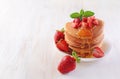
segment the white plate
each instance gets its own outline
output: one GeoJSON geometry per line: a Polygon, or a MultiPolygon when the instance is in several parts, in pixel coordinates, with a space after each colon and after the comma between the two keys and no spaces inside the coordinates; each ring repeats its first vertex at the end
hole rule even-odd
{"type": "Polygon", "coordinates": [[[81,62],[87,62],[99,60],[105,57],[110,51],[112,47],[109,41],[110,40],[104,40],[102,46],[102,50],[104,51],[105,55],[104,57],[100,58],[81,58],[81,62]]]}

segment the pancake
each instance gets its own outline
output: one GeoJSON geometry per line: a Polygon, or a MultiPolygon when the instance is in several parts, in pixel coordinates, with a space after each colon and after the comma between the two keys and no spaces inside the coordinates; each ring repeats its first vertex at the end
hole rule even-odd
{"type": "Polygon", "coordinates": [[[78,52],[82,51],[80,50],[84,50],[84,51],[92,49],[97,46],[101,47],[102,41],[96,44],[87,45],[86,43],[85,47],[86,45],[86,48],[76,47],[69,45],[70,48],[76,50],[78,52]],[[89,47],[90,45],[90,49],[89,47]]]}
{"type": "Polygon", "coordinates": [[[87,28],[83,26],[80,28],[76,29],[72,27],[73,25],[73,23],[71,22],[66,23],[65,28],[64,26],[65,32],[64,31],[65,36],[65,40],[68,44],[71,49],[77,52],[78,56],[83,57],[83,58],[90,57],[92,56],[92,52],[93,48],[97,46],[100,47],[101,47],[103,39],[104,39],[103,28],[103,24],[102,20],[97,19],[98,21],[98,25],[93,27],[94,28],[88,29],[87,28]],[[84,34],[85,34],[86,34],[85,37],[84,34]],[[82,32],[80,31],[84,31],[82,32]],[[82,35],[80,35],[81,33],[82,35]],[[85,33],[84,32],[85,31],[85,33]]]}
{"type": "MultiPolygon", "coordinates": [[[[91,39],[86,39],[88,40],[84,39],[79,39],[70,35],[66,32],[65,33],[65,38],[68,44],[69,42],[70,46],[72,43],[76,45],[74,46],[79,46],[79,44],[84,44],[88,41],[89,42],[91,42],[91,39]]],[[[94,44],[95,43],[96,43],[100,41],[104,38],[104,34],[102,33],[96,37],[92,39],[94,44]]]]}
{"type": "Polygon", "coordinates": [[[79,56],[83,58],[91,58],[92,56],[92,51],[94,47],[99,46],[97,47],[101,47],[102,46],[102,42],[99,43],[93,46],[92,47],[91,49],[88,48],[84,49],[78,48],[71,46],[69,46],[70,48],[77,52],[78,56],[79,56]]]}

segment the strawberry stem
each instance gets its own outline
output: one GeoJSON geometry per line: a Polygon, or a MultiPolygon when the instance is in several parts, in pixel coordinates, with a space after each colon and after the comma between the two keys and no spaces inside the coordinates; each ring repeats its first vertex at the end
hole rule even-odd
{"type": "Polygon", "coordinates": [[[77,63],[80,63],[80,56],[79,58],[75,51],[72,51],[72,55],[76,60],[77,63]]]}

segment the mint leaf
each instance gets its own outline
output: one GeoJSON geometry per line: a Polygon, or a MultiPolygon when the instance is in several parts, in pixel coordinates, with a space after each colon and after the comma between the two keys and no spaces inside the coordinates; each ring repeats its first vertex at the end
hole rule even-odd
{"type": "Polygon", "coordinates": [[[84,13],[84,10],[82,8],[80,11],[80,19],[81,21],[84,13]]]}
{"type": "Polygon", "coordinates": [[[80,11],[80,15],[83,15],[84,14],[84,10],[82,8],[80,11]]]}
{"type": "Polygon", "coordinates": [[[85,17],[89,17],[94,15],[94,12],[90,11],[85,11],[83,16],[85,17]]]}
{"type": "Polygon", "coordinates": [[[80,17],[80,14],[77,12],[73,13],[69,16],[72,18],[76,18],[80,17]]]}

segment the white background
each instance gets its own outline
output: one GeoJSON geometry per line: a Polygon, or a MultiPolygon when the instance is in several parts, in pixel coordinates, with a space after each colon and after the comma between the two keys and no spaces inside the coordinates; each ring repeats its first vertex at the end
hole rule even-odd
{"type": "Polygon", "coordinates": [[[0,79],[120,79],[120,0],[82,0],[84,1],[78,0],[0,0],[0,79]],[[108,55],[107,55],[101,60],[97,62],[82,62],[79,64],[77,64],[77,69],[72,72],[68,74],[64,75],[60,74],[57,70],[57,66],[60,60],[65,54],[64,54],[57,50],[54,43],[53,37],[56,30],[62,28],[66,22],[73,20],[69,18],[69,14],[75,11],[79,11],[82,8],[86,10],[91,10],[95,12],[97,17],[105,21],[105,27],[104,31],[105,35],[105,39],[108,39],[112,47],[108,55]]]}

